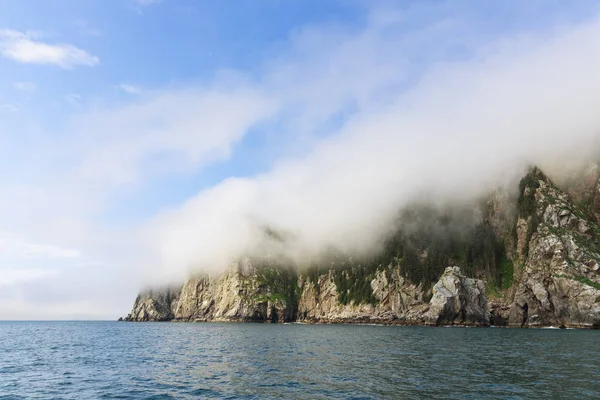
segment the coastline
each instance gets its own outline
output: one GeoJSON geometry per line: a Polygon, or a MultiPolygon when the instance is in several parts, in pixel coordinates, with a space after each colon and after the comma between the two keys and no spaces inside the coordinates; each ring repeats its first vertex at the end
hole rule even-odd
{"type": "Polygon", "coordinates": [[[282,325],[345,325],[368,326],[394,326],[417,327],[444,328],[489,328],[512,329],[541,329],[564,330],[600,330],[600,325],[589,324],[567,325],[558,326],[550,325],[532,325],[528,326],[506,325],[474,324],[434,324],[414,322],[377,320],[373,321],[331,320],[305,321],[307,320],[281,322],[261,321],[256,320],[224,319],[200,320],[174,320],[152,321],[130,321],[120,318],[117,322],[148,323],[148,322],[169,323],[196,323],[200,324],[205,323],[222,323],[282,325]]]}

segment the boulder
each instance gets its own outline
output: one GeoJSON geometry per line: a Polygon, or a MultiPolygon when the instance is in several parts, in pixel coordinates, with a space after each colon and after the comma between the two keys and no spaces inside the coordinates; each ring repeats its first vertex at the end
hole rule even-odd
{"type": "Polygon", "coordinates": [[[488,309],[485,294],[485,286],[483,281],[470,278],[463,276],[459,267],[447,267],[438,282],[434,285],[428,311],[424,315],[424,322],[431,325],[456,325],[485,326],[489,325],[488,309]]]}

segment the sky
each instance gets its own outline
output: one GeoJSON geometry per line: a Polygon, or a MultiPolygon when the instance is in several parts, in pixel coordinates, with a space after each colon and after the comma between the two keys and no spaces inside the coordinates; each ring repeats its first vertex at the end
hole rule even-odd
{"type": "Polygon", "coordinates": [[[510,0],[499,2],[457,0],[407,1],[322,0],[208,1],[184,0],[0,0],[0,319],[114,319],[126,315],[138,291],[145,286],[181,281],[195,271],[220,271],[235,257],[255,251],[280,251],[301,260],[332,246],[344,251],[370,251],[384,235],[395,212],[403,206],[425,199],[439,203],[471,199],[502,184],[510,185],[532,163],[556,172],[596,156],[600,123],[600,4],[596,1],[510,0]],[[273,227],[291,238],[283,250],[264,238],[264,226],[273,227]]]}

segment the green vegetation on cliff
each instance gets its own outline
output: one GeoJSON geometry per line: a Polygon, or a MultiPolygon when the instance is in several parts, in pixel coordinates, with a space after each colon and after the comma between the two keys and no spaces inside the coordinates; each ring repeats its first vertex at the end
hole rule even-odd
{"type": "Polygon", "coordinates": [[[377,300],[374,295],[371,285],[371,281],[374,277],[374,273],[368,269],[357,265],[357,267],[353,268],[335,270],[334,275],[334,279],[338,295],[338,300],[343,304],[347,304],[351,302],[355,304],[359,304],[363,303],[377,305],[377,300]]]}
{"type": "Polygon", "coordinates": [[[379,256],[368,260],[357,260],[333,249],[330,249],[324,258],[328,261],[321,264],[313,263],[303,269],[303,273],[307,278],[308,282],[314,285],[317,296],[320,292],[320,288],[319,281],[320,277],[327,274],[332,271],[333,277],[338,295],[338,300],[343,304],[348,304],[352,302],[355,304],[377,304],[377,300],[373,294],[371,283],[378,269],[384,268],[379,256]]]}
{"type": "Polygon", "coordinates": [[[247,277],[247,285],[252,283],[256,285],[254,299],[259,302],[279,302],[283,301],[288,305],[292,305],[297,304],[300,291],[297,284],[297,269],[290,263],[285,265],[272,259],[259,259],[253,260],[254,272],[255,276],[247,277]]]}
{"type": "MultiPolygon", "coordinates": [[[[523,252],[523,257],[528,257],[529,251],[529,243],[533,235],[536,231],[540,222],[536,209],[536,201],[535,197],[536,191],[540,186],[540,179],[546,180],[545,176],[536,168],[532,168],[521,180],[519,184],[519,197],[517,201],[518,217],[522,218],[528,221],[527,230],[525,237],[525,242],[523,252]]],[[[515,244],[516,242],[516,222],[515,220],[515,244]]]]}
{"type": "Polygon", "coordinates": [[[540,171],[534,168],[520,180],[519,187],[519,197],[517,203],[519,214],[521,217],[526,218],[535,214],[536,208],[535,192],[540,186],[540,179],[546,179],[542,176],[540,171]]]}
{"type": "Polygon", "coordinates": [[[598,290],[600,290],[600,283],[595,282],[588,278],[584,276],[574,276],[574,279],[578,281],[594,288],[598,290]]]}
{"type": "Polygon", "coordinates": [[[486,220],[475,222],[481,215],[471,208],[441,211],[436,208],[422,206],[403,213],[398,220],[398,229],[383,243],[379,252],[370,258],[357,260],[339,252],[329,251],[325,259],[329,262],[313,264],[301,271],[319,292],[319,277],[332,271],[338,295],[338,300],[343,304],[377,304],[377,300],[373,294],[371,282],[380,270],[389,277],[393,269],[399,269],[402,276],[415,284],[422,284],[426,292],[438,280],[445,268],[451,265],[459,265],[467,275],[484,278],[499,290],[506,289],[513,284],[514,265],[508,257],[502,240],[498,238],[491,226],[486,220]]]}
{"type": "Polygon", "coordinates": [[[496,281],[499,286],[512,279],[509,266],[502,262],[507,259],[505,249],[501,240],[497,237],[489,223],[485,220],[473,226],[468,226],[464,221],[465,210],[459,210],[453,213],[441,213],[433,209],[425,210],[418,216],[412,215],[418,222],[417,228],[407,231],[401,228],[387,241],[384,252],[389,257],[388,262],[394,264],[395,260],[403,275],[415,284],[421,283],[427,286],[437,281],[447,266],[454,265],[459,265],[467,275],[484,277],[496,281]]]}
{"type": "Polygon", "coordinates": [[[504,254],[500,262],[499,271],[498,287],[502,289],[508,289],[513,285],[514,281],[514,263],[504,254]]]}

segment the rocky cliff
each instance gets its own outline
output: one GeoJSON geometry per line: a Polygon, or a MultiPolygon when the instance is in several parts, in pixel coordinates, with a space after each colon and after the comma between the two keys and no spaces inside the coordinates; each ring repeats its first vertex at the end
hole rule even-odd
{"type": "Polygon", "coordinates": [[[294,287],[296,280],[288,280],[292,284],[277,285],[285,281],[263,280],[266,271],[274,272],[278,270],[257,268],[247,259],[245,272],[236,264],[226,273],[212,277],[207,276],[189,279],[177,295],[168,299],[159,291],[147,292],[138,296],[131,312],[124,320],[131,321],[191,321],[200,322],[215,321],[238,322],[289,322],[293,321],[315,323],[366,323],[486,326],[489,321],[483,281],[464,277],[458,267],[448,267],[433,289],[433,295],[429,301],[424,301],[422,289],[399,276],[387,276],[382,271],[370,283],[375,299],[375,303],[342,303],[332,273],[320,277],[317,282],[311,282],[310,278],[301,275],[297,277],[298,286],[294,287]]]}
{"type": "Polygon", "coordinates": [[[372,280],[367,283],[371,293],[368,299],[356,299],[348,300],[339,295],[344,288],[348,293],[356,290],[345,285],[352,271],[341,271],[331,270],[322,276],[300,275],[299,280],[300,296],[297,319],[303,322],[342,323],[348,322],[367,323],[404,323],[411,324],[423,322],[423,314],[426,310],[426,303],[423,298],[422,286],[413,284],[401,276],[399,269],[395,268],[388,271],[381,270],[376,272],[372,280]]]}
{"type": "Polygon", "coordinates": [[[166,288],[164,289],[153,289],[141,292],[136,299],[132,310],[126,319],[133,321],[171,321],[174,317],[173,310],[175,305],[178,301],[180,295],[181,289],[177,288],[166,288]]]}
{"type": "Polygon", "coordinates": [[[131,312],[125,319],[129,321],[163,321],[167,320],[180,321],[197,321],[282,322],[295,321],[296,315],[297,301],[295,297],[297,292],[295,271],[268,261],[255,263],[247,259],[233,265],[222,274],[197,276],[189,279],[174,295],[159,291],[148,291],[139,295],[131,312]]]}
{"type": "Polygon", "coordinates": [[[300,266],[269,259],[247,259],[235,264],[222,274],[197,276],[190,279],[180,288],[161,291],[148,291],[140,294],[126,319],[132,321],[221,321],[414,324],[435,325],[506,325],[522,327],[547,326],[600,327],[600,189],[598,168],[592,169],[578,180],[571,180],[561,190],[538,169],[534,168],[521,181],[517,197],[505,191],[496,191],[475,208],[471,205],[450,210],[442,210],[419,206],[401,213],[398,222],[399,229],[383,244],[381,253],[368,260],[357,260],[343,254],[315,265],[300,266]]]}
{"type": "Polygon", "coordinates": [[[544,326],[548,325],[582,327],[591,327],[600,325],[600,230],[595,216],[596,210],[596,202],[578,205],[571,200],[567,193],[560,190],[536,168],[522,183],[516,231],[517,238],[516,245],[519,263],[514,296],[511,306],[509,323],[513,326],[544,326]]]}

